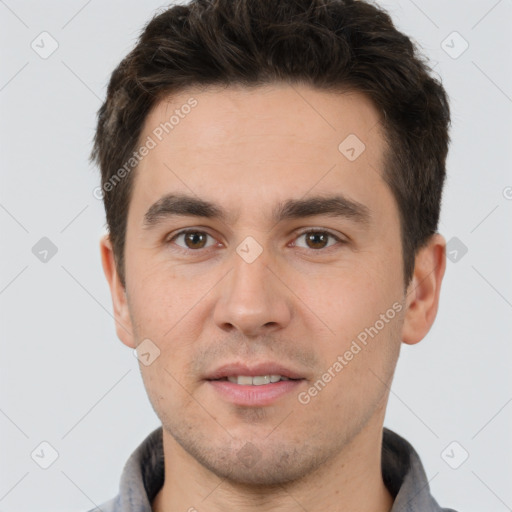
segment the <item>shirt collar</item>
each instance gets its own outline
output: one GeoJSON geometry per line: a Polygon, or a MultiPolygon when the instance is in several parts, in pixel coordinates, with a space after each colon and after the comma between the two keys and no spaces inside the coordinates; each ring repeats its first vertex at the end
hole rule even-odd
{"type": "MultiPolygon", "coordinates": [[[[383,432],[382,455],[382,471],[384,483],[394,498],[394,503],[390,512],[456,512],[450,509],[442,509],[431,495],[428,481],[419,457],[412,445],[399,435],[384,427],[383,432]]],[[[161,426],[149,434],[131,455],[126,463],[121,477],[119,494],[100,508],[105,512],[152,512],[151,503],[164,483],[164,458],[161,426]]]]}

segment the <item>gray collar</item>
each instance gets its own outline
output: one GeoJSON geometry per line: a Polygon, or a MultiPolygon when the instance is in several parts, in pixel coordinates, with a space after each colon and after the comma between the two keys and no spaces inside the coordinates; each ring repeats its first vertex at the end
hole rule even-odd
{"type": "MultiPolygon", "coordinates": [[[[384,483],[395,500],[391,512],[456,512],[451,509],[442,509],[431,495],[428,480],[418,455],[412,446],[403,438],[389,429],[383,428],[382,457],[382,470],[384,483]]],[[[152,512],[151,503],[154,498],[164,483],[164,459],[162,437],[162,426],[152,431],[132,454],[126,463],[120,481],[120,491],[117,496],[100,507],[103,512],[152,512]]]]}

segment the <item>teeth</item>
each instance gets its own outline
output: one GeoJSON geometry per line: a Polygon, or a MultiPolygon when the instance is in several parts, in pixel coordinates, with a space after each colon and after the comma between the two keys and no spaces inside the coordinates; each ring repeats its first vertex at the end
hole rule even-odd
{"type": "Polygon", "coordinates": [[[271,381],[271,377],[268,375],[264,375],[266,376],[257,376],[252,378],[252,384],[255,385],[260,385],[269,384],[271,381]]]}
{"type": "Polygon", "coordinates": [[[281,380],[290,380],[284,376],[276,375],[263,375],[261,376],[253,376],[255,377],[247,376],[231,376],[227,377],[230,382],[241,385],[254,385],[258,386],[277,382],[281,380]]]}

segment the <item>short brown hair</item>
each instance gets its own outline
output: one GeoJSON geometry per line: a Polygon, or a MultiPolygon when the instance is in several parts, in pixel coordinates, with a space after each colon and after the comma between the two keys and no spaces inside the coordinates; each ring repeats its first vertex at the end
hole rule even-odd
{"type": "Polygon", "coordinates": [[[135,47],[114,70],[109,83],[106,100],[98,112],[98,121],[91,158],[100,165],[105,212],[118,272],[124,286],[124,251],[128,207],[131,195],[134,173],[128,173],[112,187],[112,180],[134,153],[148,112],[161,99],[192,86],[225,85],[242,85],[250,87],[281,82],[306,84],[325,91],[357,90],[370,98],[380,112],[387,146],[384,177],[397,202],[400,216],[405,284],[412,278],[416,252],[437,230],[449,140],[450,111],[446,92],[410,38],[397,30],[388,14],[380,8],[361,0],[192,0],[186,5],[176,5],[155,16],[145,27],[135,47]]]}

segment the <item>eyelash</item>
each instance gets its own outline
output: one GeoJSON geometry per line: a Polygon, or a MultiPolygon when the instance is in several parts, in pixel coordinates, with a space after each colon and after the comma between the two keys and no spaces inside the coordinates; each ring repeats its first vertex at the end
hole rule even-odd
{"type": "MultiPolygon", "coordinates": [[[[343,245],[347,243],[347,241],[324,229],[308,229],[297,234],[295,240],[296,240],[302,236],[313,233],[316,234],[324,234],[335,240],[338,244],[333,244],[324,248],[318,249],[313,249],[301,247],[299,248],[317,252],[327,252],[331,249],[336,248],[336,245],[343,245]]],[[[215,238],[205,231],[202,231],[198,229],[186,229],[176,233],[170,238],[166,240],[166,244],[172,244],[179,236],[186,235],[190,233],[197,233],[204,234],[212,238],[215,238]]],[[[200,249],[190,249],[175,245],[175,250],[176,250],[185,254],[189,254],[195,252],[199,253],[200,252],[214,247],[214,245],[200,249]]]]}

